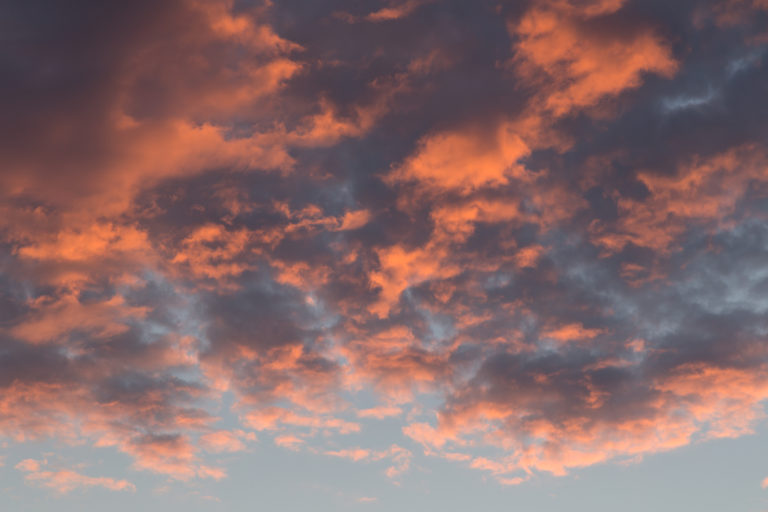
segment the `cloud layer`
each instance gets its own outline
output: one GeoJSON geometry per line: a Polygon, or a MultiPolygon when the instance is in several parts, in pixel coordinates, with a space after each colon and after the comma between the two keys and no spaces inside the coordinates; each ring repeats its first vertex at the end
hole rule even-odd
{"type": "MultiPolygon", "coordinates": [[[[40,439],[108,448],[128,456],[131,468],[179,481],[226,478],[228,461],[258,442],[377,466],[394,483],[410,470],[414,451],[487,473],[503,485],[518,485],[544,473],[560,475],[604,461],[628,461],[704,440],[749,434],[763,417],[768,391],[768,207],[768,104],[765,100],[768,5],[761,1],[664,2],[620,0],[509,2],[414,1],[236,2],[232,0],[110,3],[81,0],[67,5],[39,0],[2,8],[3,30],[0,145],[0,436],[14,444],[40,439]],[[383,443],[365,436],[376,422],[397,422],[397,432],[383,443]]],[[[136,489],[128,479],[91,476],[35,458],[17,463],[27,482],[66,493],[78,488],[136,489]]]]}

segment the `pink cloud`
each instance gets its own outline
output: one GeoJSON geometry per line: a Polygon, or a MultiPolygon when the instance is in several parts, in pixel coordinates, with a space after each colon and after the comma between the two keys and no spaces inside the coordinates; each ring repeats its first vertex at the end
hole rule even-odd
{"type": "Polygon", "coordinates": [[[377,407],[359,410],[357,412],[357,416],[363,418],[370,418],[381,419],[398,416],[402,414],[402,409],[398,407],[390,406],[381,406],[377,407]]]}
{"type": "Polygon", "coordinates": [[[305,440],[293,435],[281,435],[275,437],[274,441],[276,445],[281,447],[286,448],[293,450],[298,450],[300,446],[304,444],[305,440]]]}
{"type": "Polygon", "coordinates": [[[242,439],[246,439],[250,441],[255,441],[256,437],[253,433],[249,434],[241,431],[235,433],[224,430],[220,430],[205,434],[200,437],[200,442],[205,450],[213,453],[230,452],[236,452],[244,450],[246,446],[242,439]]]}
{"type": "Polygon", "coordinates": [[[130,482],[106,477],[93,477],[84,475],[69,469],[51,470],[44,469],[48,461],[39,461],[32,459],[25,459],[16,465],[17,469],[25,473],[25,480],[30,483],[38,484],[51,489],[60,494],[66,494],[76,489],[96,487],[101,487],[113,491],[136,491],[135,485],[130,482]]]}

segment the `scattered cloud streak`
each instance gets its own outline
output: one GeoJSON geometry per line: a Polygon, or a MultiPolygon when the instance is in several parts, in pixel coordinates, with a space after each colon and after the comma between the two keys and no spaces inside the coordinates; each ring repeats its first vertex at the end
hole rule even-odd
{"type": "Polygon", "coordinates": [[[25,478],[28,482],[50,488],[60,494],[66,494],[76,489],[95,487],[101,487],[113,491],[135,491],[136,487],[131,483],[125,480],[118,480],[106,477],[93,477],[84,475],[69,469],[47,470],[47,460],[40,461],[32,459],[24,459],[16,465],[16,469],[25,473],[25,478]]]}

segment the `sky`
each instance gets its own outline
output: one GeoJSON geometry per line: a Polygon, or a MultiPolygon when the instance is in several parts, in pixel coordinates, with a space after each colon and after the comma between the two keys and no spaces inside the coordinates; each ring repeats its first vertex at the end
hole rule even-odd
{"type": "Polygon", "coordinates": [[[768,511],[768,4],[767,0],[135,0],[129,2],[9,0],[0,1],[0,509],[12,511],[375,511],[768,511]]]}

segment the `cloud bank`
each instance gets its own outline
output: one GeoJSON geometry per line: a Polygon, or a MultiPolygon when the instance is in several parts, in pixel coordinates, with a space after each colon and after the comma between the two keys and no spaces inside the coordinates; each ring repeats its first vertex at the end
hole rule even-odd
{"type": "MultiPolygon", "coordinates": [[[[13,444],[42,439],[107,448],[129,456],[130,468],[181,481],[226,478],[228,458],[245,456],[254,442],[376,465],[394,483],[410,470],[414,451],[492,475],[502,485],[520,485],[542,473],[562,475],[596,463],[627,461],[709,439],[748,435],[763,417],[768,391],[768,207],[768,104],[765,100],[768,5],[761,1],[663,2],[620,0],[515,2],[461,1],[349,2],[195,0],[61,3],[38,0],[2,8],[3,29],[0,146],[0,436],[13,444]],[[397,421],[397,433],[384,444],[360,445],[372,423],[397,421]],[[224,427],[218,402],[231,395],[236,428],[224,427]]],[[[77,488],[136,489],[127,479],[89,476],[29,458],[15,465],[29,483],[67,493],[77,488]]]]}

